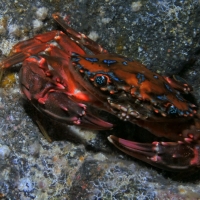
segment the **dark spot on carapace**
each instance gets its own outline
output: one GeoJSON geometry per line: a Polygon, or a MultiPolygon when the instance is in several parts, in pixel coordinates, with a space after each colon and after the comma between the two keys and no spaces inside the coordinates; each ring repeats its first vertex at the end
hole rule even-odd
{"type": "Polygon", "coordinates": [[[179,110],[173,105],[171,105],[168,109],[168,114],[171,115],[176,115],[177,114],[179,110]]]}
{"type": "Polygon", "coordinates": [[[138,84],[140,84],[146,80],[144,74],[138,73],[136,77],[138,80],[138,84]]]}
{"type": "Polygon", "coordinates": [[[85,59],[88,61],[93,63],[94,62],[98,62],[100,60],[97,58],[92,58],[86,57],[85,59]]]}
{"type": "Polygon", "coordinates": [[[178,94],[176,94],[177,99],[183,102],[186,101],[182,98],[183,97],[178,94]]]}
{"type": "Polygon", "coordinates": [[[160,95],[156,97],[158,98],[157,99],[164,101],[168,100],[166,96],[167,95],[160,95]]]}
{"type": "Polygon", "coordinates": [[[123,61],[122,64],[126,66],[128,65],[127,61],[123,61]]]}
{"type": "Polygon", "coordinates": [[[103,62],[103,63],[108,65],[109,66],[111,65],[109,64],[114,64],[118,62],[115,60],[104,59],[103,62]]]}
{"type": "Polygon", "coordinates": [[[80,60],[81,59],[76,56],[72,56],[71,59],[72,62],[79,62],[80,60]]]}
{"type": "Polygon", "coordinates": [[[158,79],[158,76],[157,75],[153,75],[154,78],[157,79],[158,79]]]}
{"type": "Polygon", "coordinates": [[[165,86],[168,91],[173,92],[172,88],[168,85],[169,84],[164,83],[165,86]]]}
{"type": "Polygon", "coordinates": [[[95,79],[95,83],[99,86],[101,87],[106,85],[107,84],[107,80],[106,76],[100,75],[98,76],[96,76],[95,79]]]}

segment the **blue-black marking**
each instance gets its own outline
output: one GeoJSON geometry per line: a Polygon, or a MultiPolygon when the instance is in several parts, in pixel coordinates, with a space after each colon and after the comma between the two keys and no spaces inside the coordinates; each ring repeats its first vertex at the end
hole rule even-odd
{"type": "Polygon", "coordinates": [[[145,81],[145,77],[144,74],[138,73],[136,77],[138,80],[139,85],[140,84],[145,81]]]}
{"type": "Polygon", "coordinates": [[[171,115],[175,115],[180,111],[173,105],[171,105],[168,109],[168,114],[171,115]]]}
{"type": "Polygon", "coordinates": [[[105,59],[104,58],[103,63],[108,65],[109,67],[111,63],[112,64],[113,64],[117,62],[116,60],[111,60],[105,59]]]}
{"type": "Polygon", "coordinates": [[[181,116],[185,113],[181,110],[178,110],[178,114],[181,116]]]}
{"type": "Polygon", "coordinates": [[[89,70],[85,70],[85,74],[90,77],[92,75],[93,75],[89,70]]]}
{"type": "Polygon", "coordinates": [[[97,76],[95,77],[95,81],[98,86],[105,86],[107,83],[107,78],[105,76],[101,75],[102,76],[97,76]]]}
{"type": "Polygon", "coordinates": [[[72,52],[71,55],[74,56],[80,56],[80,55],[74,52],[72,52]]]}
{"type": "Polygon", "coordinates": [[[118,82],[122,82],[124,81],[120,79],[112,72],[108,72],[107,74],[114,80],[118,82]]]}
{"type": "Polygon", "coordinates": [[[158,97],[156,98],[163,101],[168,100],[166,96],[165,95],[156,96],[158,97]]]}
{"type": "Polygon", "coordinates": [[[80,68],[78,69],[83,69],[83,66],[79,64],[76,64],[76,67],[80,68]]]}
{"type": "Polygon", "coordinates": [[[88,62],[89,61],[93,63],[94,62],[98,62],[100,60],[97,58],[91,58],[87,57],[85,58],[88,62]]]}
{"type": "Polygon", "coordinates": [[[183,102],[186,101],[178,94],[176,94],[177,99],[183,102]]]}
{"type": "Polygon", "coordinates": [[[158,76],[156,75],[152,76],[156,79],[158,79],[158,76]]]}
{"type": "Polygon", "coordinates": [[[185,114],[187,115],[191,114],[187,111],[185,111],[185,114]]]}
{"type": "Polygon", "coordinates": [[[74,56],[70,59],[74,62],[79,62],[80,60],[80,58],[75,56],[74,56]]]}
{"type": "Polygon", "coordinates": [[[127,61],[123,61],[122,64],[126,66],[128,65],[127,61]]]}
{"type": "Polygon", "coordinates": [[[172,88],[167,84],[166,83],[164,84],[166,88],[168,91],[173,92],[172,88]]]}

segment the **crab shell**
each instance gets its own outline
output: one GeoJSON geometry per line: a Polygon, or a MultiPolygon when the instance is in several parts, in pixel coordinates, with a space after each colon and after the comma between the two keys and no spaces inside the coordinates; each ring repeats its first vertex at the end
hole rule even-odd
{"type": "Polygon", "coordinates": [[[29,102],[33,104],[40,112],[62,123],[77,125],[91,129],[111,129],[114,125],[105,121],[94,115],[93,109],[103,110],[112,114],[123,120],[132,122],[147,129],[159,137],[165,137],[175,142],[157,142],[155,141],[151,144],[143,144],[122,139],[112,135],[107,139],[119,149],[132,156],[149,163],[155,166],[169,170],[182,170],[199,167],[200,163],[199,159],[200,155],[199,135],[200,125],[196,106],[184,99],[181,93],[189,93],[192,89],[184,80],[176,76],[172,77],[164,77],[151,71],[140,63],[119,55],[111,54],[95,42],[83,34],[76,31],[68,26],[58,14],[53,14],[53,18],[64,28],[65,32],[57,31],[52,31],[38,35],[31,39],[20,42],[14,46],[11,52],[11,56],[1,62],[0,65],[2,70],[8,68],[17,63],[24,62],[20,71],[20,84],[21,90],[29,102]],[[87,54],[84,50],[83,47],[88,49],[91,53],[87,54]],[[56,45],[50,42],[56,42],[56,45]]]}

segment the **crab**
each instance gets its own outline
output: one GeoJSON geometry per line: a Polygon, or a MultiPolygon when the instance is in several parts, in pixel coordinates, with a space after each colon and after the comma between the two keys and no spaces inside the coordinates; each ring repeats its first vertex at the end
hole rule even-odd
{"type": "Polygon", "coordinates": [[[33,38],[25,41],[20,42],[13,47],[11,51],[11,55],[5,59],[0,64],[1,71],[23,61],[19,76],[21,90],[27,100],[43,114],[51,118],[64,124],[75,125],[86,128],[101,130],[112,129],[113,124],[102,119],[95,114],[94,110],[103,110],[118,117],[122,120],[131,122],[148,130],[157,136],[167,138],[168,142],[139,143],[134,141],[130,141],[111,135],[107,139],[123,152],[152,165],[163,169],[176,171],[192,169],[198,169],[200,166],[200,123],[199,116],[197,112],[197,106],[182,97],[182,92],[187,94],[192,91],[192,87],[184,80],[177,76],[169,77],[163,76],[151,71],[139,62],[119,55],[110,53],[100,45],[83,34],[78,32],[67,25],[63,19],[57,13],[52,15],[55,20],[64,30],[64,32],[56,30],[37,35],[33,38]]]}

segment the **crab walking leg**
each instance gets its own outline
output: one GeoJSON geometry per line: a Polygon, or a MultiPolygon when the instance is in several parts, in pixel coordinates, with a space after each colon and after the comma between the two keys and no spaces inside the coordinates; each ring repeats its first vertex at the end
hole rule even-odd
{"type": "MultiPolygon", "coordinates": [[[[3,60],[0,64],[1,69],[9,68],[11,66],[18,63],[23,61],[27,58],[31,56],[46,50],[47,52],[50,47],[51,49],[52,44],[47,43],[51,41],[56,41],[61,47],[63,51],[64,52],[58,56],[60,57],[68,55],[69,55],[73,52],[80,53],[78,54],[84,55],[85,53],[83,49],[77,44],[73,42],[70,38],[61,31],[52,31],[42,34],[40,34],[28,40],[20,42],[15,45],[10,52],[11,56],[3,60]]],[[[60,50],[59,53],[61,52],[60,50]]]]}
{"type": "Polygon", "coordinates": [[[28,40],[17,43],[12,49],[10,53],[11,55],[11,56],[3,60],[0,64],[1,69],[9,68],[11,66],[18,63],[23,61],[30,56],[38,53],[45,50],[49,44],[45,43],[54,39],[54,37],[60,32],[58,31],[53,31],[49,32],[35,36],[35,37],[28,40]]]}
{"type": "Polygon", "coordinates": [[[49,51],[50,52],[53,45],[46,42],[55,41],[60,45],[61,49],[57,48],[57,53],[55,54],[59,56],[57,57],[61,57],[63,56],[64,58],[71,54],[73,52],[79,53],[80,55],[84,55],[85,53],[83,49],[77,44],[72,41],[69,37],[60,31],[52,31],[42,34],[40,34],[28,40],[20,42],[15,45],[10,52],[11,56],[5,59],[1,62],[0,63],[0,78],[2,77],[3,73],[3,69],[9,68],[9,67],[13,65],[21,62],[31,56],[44,51],[48,52],[49,51]]]}
{"type": "Polygon", "coordinates": [[[90,50],[95,54],[106,53],[108,53],[109,52],[100,45],[86,36],[87,35],[78,32],[73,29],[67,25],[65,21],[57,14],[56,13],[52,15],[55,21],[57,21],[65,30],[68,35],[75,40],[75,42],[80,44],[84,46],[90,50]]]}
{"type": "Polygon", "coordinates": [[[65,34],[61,31],[55,36],[54,40],[59,44],[61,48],[65,53],[65,58],[67,53],[67,55],[71,55],[72,51],[73,52],[77,53],[81,55],[85,55],[85,51],[81,48],[79,44],[75,43],[74,41],[70,39],[70,37],[65,34]]]}
{"type": "Polygon", "coordinates": [[[189,144],[182,142],[153,142],[152,144],[148,143],[142,143],[134,142],[122,139],[112,135],[111,134],[108,138],[108,139],[112,144],[125,153],[133,157],[143,161],[159,168],[175,171],[186,170],[193,168],[200,167],[200,144],[198,143],[193,143],[189,144]]]}
{"type": "Polygon", "coordinates": [[[182,78],[176,75],[171,76],[173,77],[163,76],[163,77],[173,88],[181,92],[183,92],[187,94],[193,90],[193,88],[182,78]]]}

